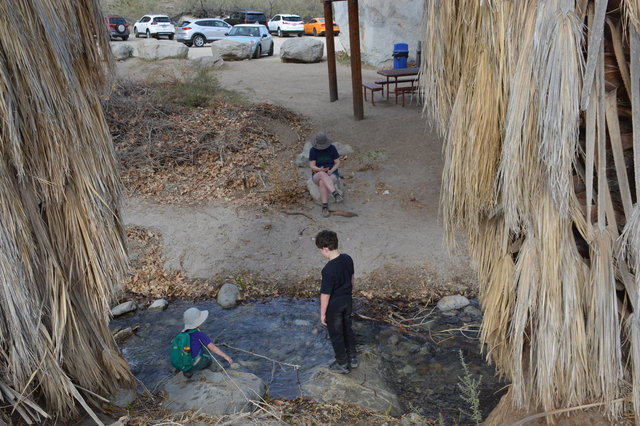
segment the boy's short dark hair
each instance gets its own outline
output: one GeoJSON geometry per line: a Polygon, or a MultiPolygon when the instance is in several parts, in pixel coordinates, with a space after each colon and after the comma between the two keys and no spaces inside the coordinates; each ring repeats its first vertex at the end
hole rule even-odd
{"type": "Polygon", "coordinates": [[[321,249],[326,247],[330,250],[336,250],[338,247],[338,238],[336,233],[332,231],[327,230],[323,230],[316,235],[315,240],[316,246],[321,249]]]}

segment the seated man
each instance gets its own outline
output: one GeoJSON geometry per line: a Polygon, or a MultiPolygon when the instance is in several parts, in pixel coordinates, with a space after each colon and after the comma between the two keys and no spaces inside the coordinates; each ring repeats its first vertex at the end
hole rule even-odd
{"type": "Polygon", "coordinates": [[[322,132],[318,132],[314,138],[310,141],[312,145],[309,155],[309,164],[311,169],[313,182],[319,186],[322,204],[322,217],[329,217],[328,200],[330,192],[333,195],[337,203],[342,202],[343,198],[336,188],[338,183],[339,175],[338,169],[340,165],[340,160],[338,152],[330,139],[322,132]]]}

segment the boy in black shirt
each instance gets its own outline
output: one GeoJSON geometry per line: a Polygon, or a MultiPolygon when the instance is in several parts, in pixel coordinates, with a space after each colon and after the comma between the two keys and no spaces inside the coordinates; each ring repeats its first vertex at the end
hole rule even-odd
{"type": "Polygon", "coordinates": [[[322,279],[320,301],[320,319],[322,324],[327,326],[329,334],[335,354],[336,360],[328,367],[333,371],[344,374],[349,373],[351,368],[356,368],[358,363],[353,332],[351,326],[352,300],[352,285],[354,273],[353,259],[348,254],[341,254],[338,250],[338,240],[336,232],[325,230],[317,234],[315,241],[316,245],[320,250],[322,255],[329,260],[322,270],[322,279]]]}

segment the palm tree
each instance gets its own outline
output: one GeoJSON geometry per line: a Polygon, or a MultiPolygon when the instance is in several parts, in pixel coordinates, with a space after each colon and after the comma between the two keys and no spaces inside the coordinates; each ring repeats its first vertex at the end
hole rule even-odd
{"type": "Polygon", "coordinates": [[[48,417],[66,420],[76,416],[80,405],[92,413],[88,404],[132,381],[128,366],[121,357],[108,329],[109,302],[126,266],[126,256],[119,212],[120,185],[110,135],[101,109],[99,93],[110,65],[108,40],[98,1],[50,0],[0,0],[0,26],[11,29],[0,40],[0,397],[3,409],[0,416],[18,415],[36,422],[48,417]]]}
{"type": "MultiPolygon", "coordinates": [[[[489,358],[512,384],[501,405],[528,412],[576,407],[591,403],[613,418],[621,415],[625,401],[633,402],[636,418],[640,418],[640,208],[640,135],[640,80],[638,40],[640,3],[636,0],[461,1],[426,0],[421,85],[425,108],[445,138],[442,189],[443,218],[449,241],[453,244],[458,230],[464,234],[476,269],[485,313],[481,336],[489,358]]],[[[494,415],[489,422],[501,423],[500,417],[494,415]]]]}

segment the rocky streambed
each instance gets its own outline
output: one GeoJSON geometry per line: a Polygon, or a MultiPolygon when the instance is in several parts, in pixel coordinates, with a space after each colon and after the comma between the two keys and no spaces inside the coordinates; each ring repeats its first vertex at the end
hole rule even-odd
{"type": "Polygon", "coordinates": [[[361,365],[346,376],[331,373],[324,368],[333,360],[331,345],[325,329],[318,321],[318,300],[277,298],[268,301],[248,303],[225,311],[214,301],[189,302],[181,301],[171,303],[165,311],[140,310],[111,321],[111,328],[138,327],[136,333],[121,343],[121,349],[137,378],[152,391],[158,391],[174,374],[168,358],[170,341],[182,327],[182,312],[192,306],[209,310],[209,318],[202,328],[219,345],[234,358],[234,370],[250,372],[261,378],[267,384],[270,397],[290,399],[302,396],[328,403],[347,402],[395,415],[413,412],[430,419],[442,418],[447,423],[470,423],[470,405],[462,399],[464,392],[460,387],[464,375],[479,381],[479,406],[484,418],[497,403],[503,392],[503,383],[498,382],[493,368],[485,363],[479,351],[478,332],[481,314],[476,301],[463,308],[441,311],[435,307],[427,307],[409,317],[396,317],[392,324],[365,319],[366,306],[361,302],[355,302],[354,326],[361,365]],[[465,374],[460,356],[468,366],[465,374]]]}

